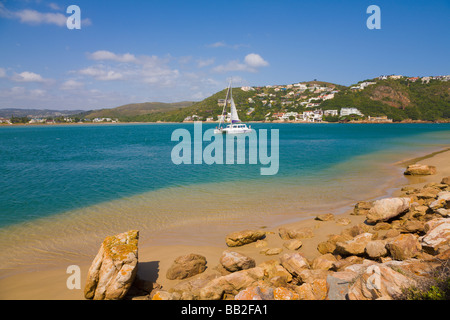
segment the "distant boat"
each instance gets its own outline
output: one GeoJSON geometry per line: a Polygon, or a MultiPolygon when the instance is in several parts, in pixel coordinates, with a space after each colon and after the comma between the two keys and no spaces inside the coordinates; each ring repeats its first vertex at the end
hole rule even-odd
{"type": "Polygon", "coordinates": [[[214,134],[237,134],[248,133],[252,132],[251,127],[247,127],[247,125],[241,122],[238,115],[234,101],[232,95],[232,93],[231,80],[228,88],[224,106],[221,117],[219,121],[219,127],[214,130],[214,134]],[[224,129],[221,124],[224,123],[224,116],[227,105],[230,100],[231,115],[229,123],[224,129]]]}

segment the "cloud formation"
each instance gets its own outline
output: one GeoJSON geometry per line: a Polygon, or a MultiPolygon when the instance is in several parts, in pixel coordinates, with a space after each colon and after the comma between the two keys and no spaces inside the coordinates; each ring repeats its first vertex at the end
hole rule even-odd
{"type": "Polygon", "coordinates": [[[235,60],[231,61],[226,64],[217,66],[213,68],[213,71],[219,73],[223,73],[235,71],[250,72],[254,73],[258,71],[259,68],[268,66],[270,64],[262,58],[259,54],[251,53],[244,58],[244,62],[240,62],[239,60],[235,60]]]}
{"type": "Polygon", "coordinates": [[[25,71],[24,72],[17,74],[17,73],[13,75],[11,79],[16,82],[43,82],[47,81],[40,75],[33,72],[25,71]]]}
{"type": "MultiPolygon", "coordinates": [[[[50,12],[40,12],[36,10],[29,9],[25,9],[17,11],[12,11],[6,8],[5,8],[4,4],[0,3],[0,17],[17,20],[21,23],[32,25],[40,25],[44,24],[55,25],[61,27],[67,27],[67,22],[68,16],[62,13],[50,12]]],[[[91,20],[88,18],[81,21],[82,26],[88,26],[92,24],[91,20]]],[[[56,4],[50,4],[53,10],[57,10],[56,4]]]]}

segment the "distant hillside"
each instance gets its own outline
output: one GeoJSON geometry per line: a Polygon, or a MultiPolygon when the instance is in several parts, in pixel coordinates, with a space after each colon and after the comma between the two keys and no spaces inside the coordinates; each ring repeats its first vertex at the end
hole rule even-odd
{"type": "Polygon", "coordinates": [[[6,118],[10,118],[11,116],[16,117],[36,117],[43,118],[52,117],[65,116],[77,114],[84,112],[83,110],[50,110],[28,109],[6,108],[0,110],[0,117],[6,118]]]}
{"type": "Polygon", "coordinates": [[[106,109],[96,110],[90,112],[84,115],[85,118],[93,119],[94,118],[117,118],[121,120],[124,118],[134,117],[157,112],[166,112],[180,109],[185,108],[191,106],[195,102],[183,101],[184,102],[170,103],[152,102],[129,104],[122,106],[110,109],[106,109]]]}
{"type": "MultiPolygon", "coordinates": [[[[399,77],[395,76],[385,77],[378,78],[361,81],[350,87],[317,80],[285,85],[270,85],[259,87],[251,87],[233,88],[233,96],[239,116],[242,121],[266,121],[279,120],[281,115],[288,112],[288,117],[295,119],[295,114],[304,116],[317,109],[339,111],[343,108],[357,108],[367,117],[385,116],[396,121],[411,120],[442,121],[450,121],[450,76],[444,76],[417,78],[399,77]]],[[[218,102],[226,98],[226,88],[199,102],[188,102],[166,103],[154,102],[130,104],[114,108],[89,111],[24,110],[18,109],[0,109],[0,117],[54,117],[70,115],[83,121],[83,119],[106,118],[119,119],[120,122],[182,122],[186,120],[203,120],[212,119],[216,122],[224,107],[218,102]]],[[[324,115],[324,121],[347,121],[337,116],[324,115]]]]}
{"type": "MultiPolygon", "coordinates": [[[[151,114],[129,117],[123,120],[127,121],[148,122],[154,122],[158,121],[169,122],[182,122],[186,117],[194,115],[200,116],[203,120],[209,117],[215,117],[217,120],[217,115],[221,114],[223,107],[218,105],[218,100],[225,99],[227,90],[225,89],[199,102],[197,102],[186,108],[164,112],[155,112],[151,114]]],[[[233,97],[237,105],[241,105],[245,104],[248,98],[254,96],[254,91],[246,92],[238,88],[233,88],[233,97]]]]}
{"type": "MultiPolygon", "coordinates": [[[[439,80],[415,81],[404,77],[400,79],[368,79],[349,87],[321,81],[313,81],[303,82],[296,85],[283,85],[259,87],[254,87],[245,91],[240,88],[233,88],[233,97],[237,106],[240,119],[244,121],[261,121],[274,119],[273,115],[278,113],[293,112],[302,113],[306,111],[319,109],[326,110],[339,110],[352,107],[358,109],[366,116],[386,116],[394,121],[413,120],[438,121],[450,119],[450,81],[439,80]],[[363,83],[371,83],[367,86],[359,87],[363,83]]],[[[196,103],[189,107],[167,112],[157,112],[150,114],[127,118],[126,121],[151,122],[162,121],[181,122],[186,118],[195,115],[203,121],[211,117],[216,120],[222,109],[217,100],[225,98],[226,90],[222,90],[200,102],[196,103]]],[[[333,121],[338,121],[337,117],[333,121]]]]}
{"type": "Polygon", "coordinates": [[[354,90],[348,89],[337,93],[333,99],[325,101],[319,106],[323,109],[339,109],[343,107],[354,107],[359,109],[363,114],[373,116],[380,116],[385,115],[396,121],[406,120],[404,119],[435,121],[441,119],[450,119],[450,81],[430,80],[427,84],[419,80],[414,82],[405,77],[401,79],[369,80],[377,83],[368,86],[362,90],[354,90]]]}

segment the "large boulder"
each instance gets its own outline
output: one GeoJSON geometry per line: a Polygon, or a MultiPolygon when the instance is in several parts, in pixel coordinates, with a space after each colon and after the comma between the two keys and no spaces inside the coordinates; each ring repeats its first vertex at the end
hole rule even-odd
{"type": "Polygon", "coordinates": [[[187,255],[181,256],[175,259],[171,267],[167,271],[166,275],[167,279],[172,280],[178,279],[179,280],[183,279],[188,278],[201,273],[205,271],[206,267],[206,258],[201,255],[192,253],[187,255]]]}
{"type": "Polygon", "coordinates": [[[286,253],[280,257],[280,261],[282,266],[291,274],[295,277],[298,277],[305,268],[309,270],[310,266],[309,263],[305,257],[299,253],[286,253]]]}
{"type": "Polygon", "coordinates": [[[406,260],[413,257],[417,256],[420,252],[422,248],[418,240],[417,236],[407,233],[409,234],[402,234],[390,240],[386,245],[386,247],[389,251],[393,259],[398,260],[406,260]]]}
{"type": "Polygon", "coordinates": [[[351,255],[361,255],[365,253],[365,248],[368,243],[372,240],[373,235],[370,233],[365,233],[358,235],[349,241],[343,242],[337,242],[335,252],[342,255],[346,256],[351,255]]]}
{"type": "Polygon", "coordinates": [[[450,185],[450,176],[449,176],[442,178],[441,183],[442,184],[450,185]]]}
{"type": "Polygon", "coordinates": [[[373,206],[369,211],[367,215],[367,223],[376,223],[382,221],[386,221],[398,216],[406,211],[410,208],[411,200],[410,198],[399,198],[386,198],[374,201],[373,206]]]}
{"type": "Polygon", "coordinates": [[[260,230],[243,230],[245,231],[240,231],[231,233],[226,236],[226,244],[230,247],[240,246],[254,242],[261,239],[265,237],[265,232],[260,230]]]}
{"type": "Polygon", "coordinates": [[[297,239],[312,238],[314,235],[312,228],[306,227],[282,227],[280,228],[279,229],[279,233],[280,237],[284,240],[297,239]]]}
{"type": "Polygon", "coordinates": [[[225,269],[231,272],[247,269],[255,267],[255,260],[247,256],[240,253],[228,250],[225,250],[222,255],[220,259],[220,262],[225,269]]]}
{"type": "Polygon", "coordinates": [[[450,192],[448,191],[442,191],[437,194],[437,199],[429,204],[429,208],[433,210],[436,210],[442,208],[450,208],[450,192]]]}
{"type": "Polygon", "coordinates": [[[425,225],[424,230],[427,233],[419,239],[423,248],[427,253],[435,255],[445,251],[449,249],[450,245],[450,219],[446,218],[441,218],[428,221],[425,225]]]}
{"type": "Polygon", "coordinates": [[[88,276],[84,292],[85,298],[97,300],[118,300],[124,298],[134,281],[137,273],[138,255],[138,245],[139,231],[132,230],[127,232],[105,238],[88,272],[88,276]]]}
{"type": "Polygon", "coordinates": [[[373,204],[372,202],[365,201],[361,201],[356,204],[352,213],[350,214],[355,215],[366,215],[371,208],[373,204]]]}
{"type": "Polygon", "coordinates": [[[173,287],[169,289],[169,293],[174,294],[177,298],[179,295],[180,300],[196,300],[200,299],[200,293],[201,289],[207,285],[211,281],[216,278],[220,276],[219,273],[212,272],[214,273],[203,273],[197,276],[184,280],[183,280],[178,283],[173,287]]]}
{"type": "Polygon", "coordinates": [[[421,164],[414,164],[408,166],[404,173],[406,175],[431,175],[436,174],[436,167],[434,166],[425,165],[421,164]]]}
{"type": "Polygon", "coordinates": [[[255,284],[265,276],[264,269],[260,267],[256,267],[248,269],[235,272],[228,275],[219,277],[211,281],[205,286],[200,290],[200,300],[220,300],[225,294],[236,295],[242,290],[255,284]]]}
{"type": "Polygon", "coordinates": [[[384,240],[374,240],[368,242],[365,248],[365,252],[370,258],[375,259],[383,257],[387,255],[387,253],[386,244],[384,240]]]}
{"type": "Polygon", "coordinates": [[[319,243],[317,247],[317,249],[321,254],[332,253],[335,251],[337,242],[344,242],[352,239],[354,237],[347,234],[343,234],[345,235],[340,234],[342,235],[331,235],[328,240],[319,243]]]}
{"type": "Polygon", "coordinates": [[[264,286],[251,286],[247,288],[240,291],[234,298],[234,300],[274,300],[274,292],[273,288],[264,286]]]}
{"type": "Polygon", "coordinates": [[[393,270],[392,268],[382,264],[367,264],[361,266],[359,273],[360,274],[348,290],[348,298],[351,300],[364,300],[387,299],[392,299],[402,294],[402,290],[415,284],[415,281],[399,272],[393,270]]]}
{"type": "Polygon", "coordinates": [[[328,300],[347,300],[347,296],[349,289],[353,282],[353,280],[359,275],[355,272],[351,271],[339,271],[341,272],[336,272],[327,276],[326,283],[327,281],[328,297],[327,295],[328,300]]]}
{"type": "Polygon", "coordinates": [[[296,291],[298,294],[300,300],[326,300],[328,291],[327,283],[326,279],[316,279],[311,282],[305,283],[301,285],[296,287],[296,291]]]}
{"type": "Polygon", "coordinates": [[[321,255],[317,257],[312,261],[311,268],[314,269],[329,270],[333,267],[335,262],[337,262],[337,260],[335,256],[330,253],[326,253],[328,254],[321,255]]]}

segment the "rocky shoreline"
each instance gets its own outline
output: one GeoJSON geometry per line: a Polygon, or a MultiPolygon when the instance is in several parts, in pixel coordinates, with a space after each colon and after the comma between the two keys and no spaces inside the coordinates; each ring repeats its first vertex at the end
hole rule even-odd
{"type": "MultiPolygon", "coordinates": [[[[420,187],[409,186],[402,188],[398,196],[356,203],[351,218],[326,214],[316,216],[313,226],[295,225],[283,226],[274,231],[254,230],[244,230],[225,235],[226,250],[222,250],[219,261],[212,261],[195,252],[177,257],[164,276],[174,284],[168,288],[138,275],[138,247],[139,231],[132,230],[116,236],[106,238],[91,266],[85,288],[85,299],[193,300],[355,300],[400,299],[404,298],[408,288],[416,288],[433,278],[436,272],[446,266],[450,258],[450,177],[445,177],[440,181],[427,183],[420,187]],[[314,259],[302,253],[303,242],[315,238],[315,232],[323,224],[335,224],[343,227],[339,234],[330,234],[325,241],[317,243],[314,259]]],[[[407,167],[404,175],[435,175],[436,167],[415,164],[407,167]]]]}

